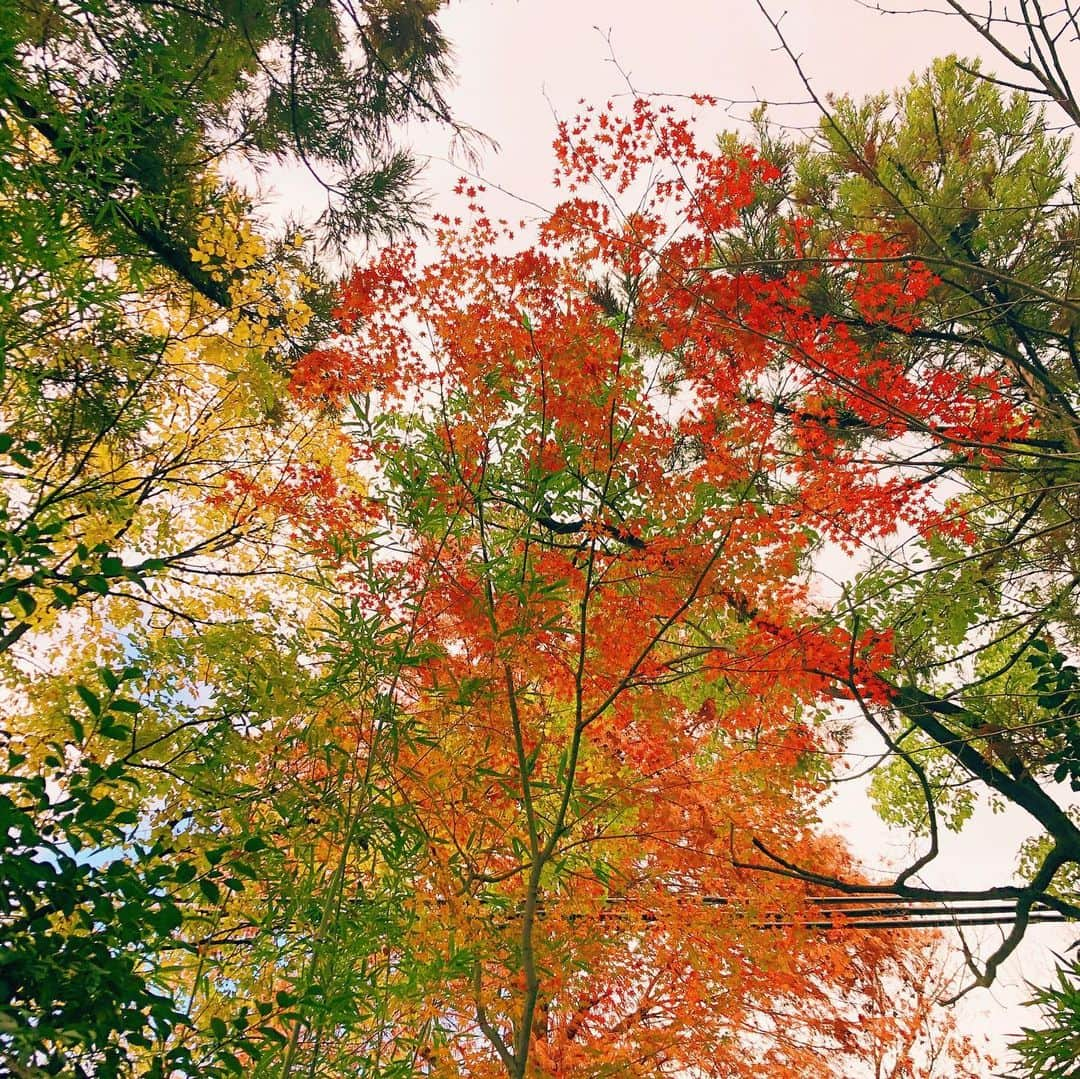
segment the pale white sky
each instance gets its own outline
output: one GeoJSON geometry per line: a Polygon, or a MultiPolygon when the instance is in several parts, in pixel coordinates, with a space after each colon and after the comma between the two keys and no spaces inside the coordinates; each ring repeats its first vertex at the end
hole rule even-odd
{"type": "MultiPolygon", "coordinates": [[[[807,95],[755,0],[452,0],[440,20],[455,49],[456,84],[448,95],[454,115],[497,141],[499,150],[485,150],[477,170],[486,180],[531,203],[553,204],[551,145],[555,114],[571,116],[580,98],[595,103],[627,92],[626,73],[637,91],[685,94],[697,92],[748,103],[763,98],[774,102],[805,101],[807,95]]],[[[883,16],[852,0],[768,0],[774,17],[787,9],[782,28],[819,94],[838,92],[860,94],[892,89],[935,57],[953,52],[970,56],[987,55],[977,35],[953,17],[932,14],[883,16]]],[[[1076,937],[1075,929],[1033,928],[1027,943],[992,991],[971,993],[960,1006],[963,1026],[972,1033],[986,1032],[999,1056],[1022,1022],[1032,1023],[1037,1016],[1018,1007],[1024,980],[1046,981],[1053,964],[1050,948],[1061,950],[1076,937]]],[[[972,887],[1008,882],[1018,844],[1030,831],[1022,814],[995,815],[981,810],[959,839],[946,838],[944,854],[927,879],[935,885],[972,887]]],[[[905,859],[909,844],[874,819],[863,789],[853,787],[840,793],[828,817],[848,836],[868,866],[905,859]]],[[[464,165],[446,161],[449,149],[445,132],[421,126],[409,133],[416,151],[429,162],[424,184],[436,208],[455,208],[447,194],[464,165]]],[[[274,177],[281,213],[300,214],[309,194],[293,175],[274,177]]],[[[773,116],[792,123],[813,123],[814,108],[777,106],[773,116]]],[[[732,105],[731,117],[745,116],[749,105],[732,105]]],[[[734,120],[716,115],[716,128],[734,126],[734,120]]],[[[532,216],[526,203],[506,216],[532,216]]],[[[996,930],[985,930],[981,939],[992,947],[996,930]]],[[[909,0],[905,6],[928,7],[934,3],[909,0]]],[[[867,741],[854,748],[874,748],[867,741]]]]}
{"type": "MultiPolygon", "coordinates": [[[[441,21],[455,47],[458,82],[452,100],[460,117],[498,140],[502,153],[487,158],[486,170],[503,184],[534,195],[547,193],[553,106],[565,115],[581,97],[594,102],[627,91],[625,80],[610,58],[608,35],[619,65],[641,92],[706,93],[737,100],[798,100],[806,97],[786,57],[775,52],[776,36],[752,0],[454,0],[441,21]]],[[[821,90],[872,91],[904,81],[908,73],[948,47],[963,48],[965,41],[940,49],[937,35],[952,22],[935,17],[892,19],[868,11],[851,0],[791,0],[774,4],[774,14],[790,8],[781,25],[821,90]]]]}

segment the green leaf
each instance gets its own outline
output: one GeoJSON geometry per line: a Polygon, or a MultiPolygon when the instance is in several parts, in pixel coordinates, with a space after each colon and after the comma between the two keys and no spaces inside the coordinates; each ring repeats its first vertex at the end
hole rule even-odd
{"type": "Polygon", "coordinates": [[[221,1060],[227,1069],[237,1075],[244,1075],[246,1068],[235,1055],[227,1051],[219,1051],[218,1055],[221,1060]]]}
{"type": "Polygon", "coordinates": [[[105,820],[116,810],[117,804],[114,799],[107,795],[85,805],[80,814],[84,819],[93,820],[105,820]]]}
{"type": "Polygon", "coordinates": [[[105,577],[98,575],[88,575],[80,581],[86,589],[102,596],[107,595],[109,591],[109,585],[108,581],[105,577]]]}
{"type": "Polygon", "coordinates": [[[204,877],[199,882],[198,886],[204,897],[212,903],[216,903],[220,901],[221,894],[219,886],[213,881],[204,877]]]}
{"type": "Polygon", "coordinates": [[[186,861],[179,864],[176,868],[174,874],[174,878],[177,883],[183,884],[192,881],[197,875],[197,869],[194,863],[186,861]]]}
{"type": "Polygon", "coordinates": [[[92,715],[96,717],[100,717],[102,713],[102,706],[98,697],[87,687],[81,684],[76,684],[75,691],[92,715]]]}

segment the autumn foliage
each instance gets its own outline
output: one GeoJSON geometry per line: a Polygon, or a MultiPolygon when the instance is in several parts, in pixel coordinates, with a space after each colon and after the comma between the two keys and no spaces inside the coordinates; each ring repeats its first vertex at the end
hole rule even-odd
{"type": "MultiPolygon", "coordinates": [[[[993,376],[900,368],[885,350],[814,308],[817,266],[801,262],[800,220],[786,227],[787,263],[733,272],[718,254],[778,171],[751,151],[706,150],[676,111],[638,99],[629,114],[590,109],[560,128],[555,147],[564,202],[534,227],[489,218],[483,189],[461,182],[462,219],[441,219],[435,257],[422,266],[410,245],[389,247],[346,282],[337,314],[340,334],[296,365],[291,392],[304,409],[346,409],[367,494],[342,499],[317,476],[292,475],[262,494],[328,557],[352,618],[337,622],[329,646],[383,672],[336,709],[336,739],[388,780],[396,810],[424,836],[409,867],[411,929],[387,977],[438,970],[399,1010],[394,1027],[419,1073],[435,1075],[906,1076],[979,1074],[970,1046],[946,1035],[929,1050],[930,1001],[941,984],[932,945],[908,935],[809,930],[805,885],[749,869],[756,840],[824,873],[857,876],[842,845],[814,827],[829,741],[820,712],[836,696],[888,701],[889,633],[847,630],[814,616],[805,570],[818,542],[944,527],[922,484],[863,458],[849,429],[876,429],[886,441],[914,435],[964,456],[1026,430],[993,376]]],[[[833,245],[830,267],[869,326],[912,327],[937,278],[889,239],[854,234],[833,245]]],[[[358,894],[379,870],[361,860],[348,869],[358,894]]],[[[261,497],[254,480],[236,492],[261,497]]]]}
{"type": "MultiPolygon", "coordinates": [[[[1037,924],[1080,920],[1080,774],[1079,225],[1070,160],[1080,107],[1063,75],[1075,17],[1030,0],[1016,17],[946,5],[1017,77],[951,55],[888,95],[820,97],[767,0],[756,4],[820,111],[816,125],[793,127],[763,101],[738,134],[698,134],[731,100],[624,97],[557,123],[552,209],[515,221],[523,202],[463,178],[421,241],[413,159],[394,144],[399,122],[431,119],[467,148],[486,144],[449,111],[441,0],[231,0],[227,5],[18,0],[0,8],[0,680],[0,1074],[160,1079],[517,1079],[966,1078],[999,1070],[938,1003],[993,981],[1037,924]],[[941,839],[990,806],[1034,821],[1010,869],[982,887],[941,839]],[[823,807],[842,778],[910,841],[906,860],[846,846],[823,807]],[[300,227],[281,221],[243,163],[301,166],[322,215],[300,227]],[[359,237],[386,241],[335,286],[323,257],[359,237]],[[951,949],[930,927],[1002,926],[951,949]]],[[[1056,984],[1036,993],[1049,1029],[1024,1032],[1016,1075],[1073,1074],[1076,964],[1064,960],[1056,984]]]]}

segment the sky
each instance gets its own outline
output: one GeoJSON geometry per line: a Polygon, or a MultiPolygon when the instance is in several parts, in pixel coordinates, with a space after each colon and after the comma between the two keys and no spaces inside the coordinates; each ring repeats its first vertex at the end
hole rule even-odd
{"type": "MultiPolygon", "coordinates": [[[[788,57],[777,50],[777,37],[754,0],[468,0],[449,0],[439,20],[453,48],[455,80],[447,95],[455,118],[494,141],[495,148],[480,143],[480,161],[474,168],[486,181],[520,197],[523,212],[553,203],[551,146],[557,117],[572,116],[579,101],[598,103],[636,91],[677,95],[705,93],[735,102],[715,113],[715,130],[735,127],[758,99],[777,103],[771,111],[775,119],[798,125],[813,124],[816,113],[788,57]]],[[[886,16],[867,9],[861,0],[769,0],[783,30],[818,92],[870,93],[898,86],[935,56],[951,50],[976,55],[978,39],[946,16],[886,16]]],[[[458,176],[475,171],[438,125],[416,125],[405,136],[427,168],[421,185],[434,210],[454,207],[448,195],[458,176]]],[[[269,204],[283,216],[316,217],[322,195],[296,171],[286,176],[270,171],[267,179],[269,204]]]]}
{"type": "MultiPolygon", "coordinates": [[[[637,91],[680,94],[707,93],[741,102],[806,100],[806,95],[787,57],[775,51],[776,36],[754,0],[622,0],[453,0],[441,22],[454,46],[458,81],[451,100],[460,118],[498,140],[501,153],[485,157],[485,171],[504,185],[534,195],[546,192],[554,110],[565,116],[580,98],[596,102],[628,91],[627,78],[637,91]]],[[[942,18],[892,18],[865,10],[853,0],[789,0],[781,25],[820,90],[873,91],[902,82],[912,69],[924,65],[935,54],[942,18]]],[[[808,111],[777,107],[776,114],[808,119],[808,111]]],[[[732,108],[734,114],[746,115],[746,106],[732,108]]]]}
{"type": "MultiPolygon", "coordinates": [[[[453,115],[493,140],[498,149],[482,146],[477,164],[453,157],[445,130],[423,125],[407,133],[415,151],[427,165],[423,182],[434,209],[453,210],[449,193],[458,175],[475,175],[506,193],[510,216],[533,216],[537,208],[553,206],[551,145],[557,117],[572,116],[580,99],[596,104],[634,91],[678,95],[706,93],[728,101],[715,118],[716,131],[736,126],[756,100],[772,101],[771,114],[795,126],[813,124],[816,115],[805,88],[756,0],[452,0],[439,20],[454,49],[455,84],[448,95],[453,115]]],[[[767,5],[782,30],[816,93],[868,94],[891,90],[940,55],[987,56],[979,37],[954,16],[926,12],[935,0],[891,0],[890,5],[923,9],[921,14],[885,15],[858,0],[770,0],[767,5]]],[[[971,993],[960,1005],[963,1026],[972,1033],[985,1032],[1000,1055],[1021,1024],[1036,1018],[1021,1007],[1025,980],[1047,981],[1053,966],[1052,949],[1062,950],[1076,934],[1056,927],[1033,928],[1021,952],[1007,965],[993,990],[971,993]]],[[[957,840],[946,836],[943,854],[927,881],[940,886],[975,887],[1008,882],[1017,845],[1032,831],[1021,813],[997,815],[984,808],[957,840]]],[[[903,860],[911,852],[906,838],[890,832],[873,817],[864,789],[849,784],[826,813],[829,822],[844,831],[868,867],[903,860]]],[[[278,186],[278,198],[294,214],[307,195],[293,180],[278,186]]],[[[992,948],[995,930],[987,930],[981,939],[992,948]]],[[[856,743],[857,752],[875,748],[869,743],[856,743]]]]}

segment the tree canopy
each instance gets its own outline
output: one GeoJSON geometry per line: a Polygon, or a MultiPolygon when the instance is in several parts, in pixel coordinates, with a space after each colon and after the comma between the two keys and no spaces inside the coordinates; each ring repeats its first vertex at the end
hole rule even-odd
{"type": "MultiPolygon", "coordinates": [[[[567,199],[539,224],[534,245],[503,254],[517,227],[489,218],[481,189],[461,183],[467,224],[442,219],[437,260],[419,268],[410,249],[393,247],[351,276],[337,312],[342,333],[296,365],[291,390],[309,408],[340,407],[371,478],[367,506],[326,535],[340,505],[309,486],[283,495],[237,476],[235,496],[259,504],[275,499],[346,572],[351,611],[330,632],[331,647],[349,658],[342,702],[349,712],[350,753],[377,760],[402,814],[419,833],[412,871],[413,962],[449,964],[418,1005],[431,1039],[418,1051],[431,1074],[823,1074],[856,1074],[874,1059],[902,1075],[916,1066],[910,1047],[923,1032],[927,953],[885,935],[871,946],[840,928],[816,942],[798,930],[811,906],[805,886],[746,866],[761,842],[841,875],[851,868],[843,847],[813,832],[813,799],[827,773],[814,754],[831,743],[814,717],[835,682],[863,700],[888,700],[889,635],[815,624],[800,574],[820,530],[892,531],[891,506],[922,515],[906,484],[883,484],[849,454],[820,452],[824,439],[808,417],[819,453],[811,457],[760,394],[783,375],[810,400],[833,367],[855,374],[873,359],[828,320],[793,307],[804,275],[729,274],[710,267],[719,234],[741,236],[740,216],[781,174],[752,151],[703,150],[673,111],[638,100],[631,114],[591,109],[561,129],[556,147],[567,199]],[[776,933],[748,941],[746,926],[774,917],[800,940],[783,960],[776,933]],[[814,354],[793,374],[792,338],[814,354]],[[647,179],[658,161],[679,179],[647,179]],[[823,495],[840,474],[844,502],[823,495]],[[617,196],[634,200],[635,212],[620,214],[617,196]],[[884,1015],[881,993],[903,1005],[884,1015]]],[[[865,309],[900,321],[932,284],[923,266],[903,266],[856,283],[865,309]]],[[[992,387],[961,382],[933,400],[943,423],[967,422],[976,396],[1011,422],[992,387]]],[[[939,1066],[978,1069],[967,1044],[944,1041],[939,1066]]],[[[345,893],[364,892],[370,842],[345,893]]],[[[921,402],[924,390],[897,372],[896,387],[921,402]]]]}
{"type": "MultiPolygon", "coordinates": [[[[1026,890],[1012,933],[973,973],[984,985],[1024,936],[1025,912],[1043,901],[1075,916],[1078,838],[1072,792],[1080,786],[1073,690],[1076,637],[1072,470],[1077,451],[1075,305],[1076,209],[1068,167],[1069,138],[1049,122],[1034,90],[1023,91],[972,62],[950,56],[892,95],[824,102],[819,132],[806,143],[787,139],[764,120],[758,132],[765,152],[785,168],[784,199],[760,204],[754,244],[728,248],[723,256],[735,265],[791,267],[777,240],[784,219],[800,221],[806,245],[794,262],[808,271],[802,301],[936,392],[959,379],[995,388],[1012,426],[981,426],[989,397],[979,403],[967,428],[950,428],[891,394],[884,422],[865,423],[865,412],[838,410],[830,422],[843,444],[936,502],[934,527],[901,528],[880,544],[859,536],[864,567],[829,616],[894,632],[890,701],[863,710],[884,741],[885,765],[874,778],[875,798],[884,817],[926,837],[925,853],[902,875],[902,883],[937,856],[939,827],[962,828],[979,798],[1012,804],[1032,816],[1042,834],[1017,854],[1026,890]],[[868,319],[855,302],[835,245],[854,228],[872,228],[900,264],[918,260],[935,278],[913,321],[868,319]]],[[[1037,4],[1027,25],[1029,61],[1058,39],[1037,4]]],[[[995,20],[969,18],[1001,45],[995,20]]],[[[1051,94],[1055,106],[1069,112],[1068,100],[1051,94]]]]}
{"type": "MultiPolygon", "coordinates": [[[[1065,134],[1048,126],[1038,91],[1072,119],[1067,81],[1053,62],[1054,23],[1028,18],[1028,61],[999,41],[996,23],[955,11],[1036,81],[1019,89],[973,62],[948,56],[890,96],[820,99],[821,124],[807,137],[786,133],[760,111],[750,132],[701,136],[699,116],[645,96],[588,106],[556,129],[556,207],[531,221],[500,220],[483,185],[463,179],[422,245],[414,169],[393,125],[416,118],[468,136],[444,101],[449,51],[428,0],[203,4],[24,1],[0,15],[0,666],[7,709],[0,736],[0,1065],[16,1076],[844,1076],[984,1076],[993,1062],[937,1003],[994,976],[1034,920],[1077,917],[1080,678],[1072,478],[1077,452],[1076,223],[1065,134]],[[819,815],[858,723],[883,743],[869,791],[883,817],[924,842],[912,863],[873,877],[819,815]],[[923,879],[941,844],[987,796],[1029,814],[1040,833],[1017,854],[1019,875],[988,889],[931,887],[923,879]],[[942,939],[886,904],[899,899],[952,915],[966,902],[1008,902],[1004,941],[957,976],[942,939]],[[270,220],[242,176],[285,161],[315,179],[327,202],[315,227],[270,220]],[[325,259],[357,236],[384,239],[334,284],[325,259]],[[835,600],[818,586],[830,550],[854,567],[835,600]]],[[[1067,1074],[1074,983],[1067,971],[1037,999],[1056,1025],[1018,1044],[1030,1076],[1067,1074]]]]}
{"type": "Polygon", "coordinates": [[[390,138],[390,124],[412,115],[453,125],[439,94],[448,68],[433,5],[16,4],[0,13],[0,364],[2,548],[0,637],[6,710],[2,733],[5,766],[2,990],[4,1067],[21,1074],[129,1074],[135,1050],[162,1075],[177,1067],[205,1076],[239,1065],[233,1043],[244,1037],[249,1061],[267,1036],[223,1005],[233,1025],[222,1035],[219,1015],[206,1013],[200,946],[222,928],[213,904],[249,876],[285,872],[268,854],[271,842],[252,833],[248,808],[258,787],[247,770],[262,748],[256,737],[311,681],[297,636],[316,600],[314,560],[277,535],[266,515],[242,519],[217,499],[230,468],[284,476],[292,469],[327,470],[350,455],[338,430],[289,408],[286,386],[291,363],[325,334],[332,293],[313,256],[314,242],[400,231],[414,223],[413,166],[390,138]],[[326,182],[327,212],[312,239],[281,222],[270,228],[232,177],[249,164],[298,161],[326,182]]]}

